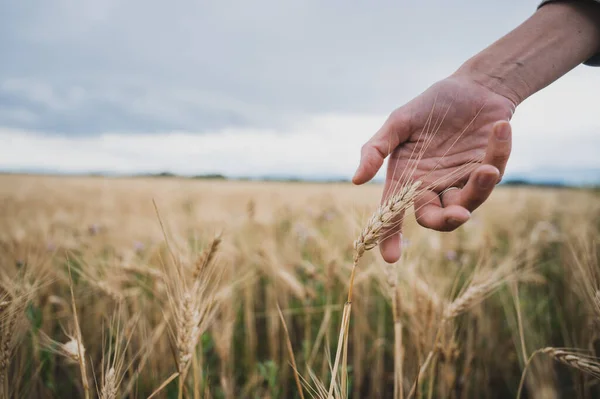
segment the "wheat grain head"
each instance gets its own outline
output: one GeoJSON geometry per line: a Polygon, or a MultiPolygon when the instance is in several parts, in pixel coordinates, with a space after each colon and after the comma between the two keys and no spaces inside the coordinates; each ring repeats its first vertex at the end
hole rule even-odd
{"type": "Polygon", "coordinates": [[[389,198],[381,205],[371,217],[357,238],[354,243],[354,262],[357,263],[359,259],[363,256],[365,252],[370,250],[377,246],[387,231],[395,226],[397,218],[407,209],[412,205],[414,200],[418,193],[418,190],[422,183],[421,181],[416,181],[411,184],[402,186],[398,192],[389,198]]]}

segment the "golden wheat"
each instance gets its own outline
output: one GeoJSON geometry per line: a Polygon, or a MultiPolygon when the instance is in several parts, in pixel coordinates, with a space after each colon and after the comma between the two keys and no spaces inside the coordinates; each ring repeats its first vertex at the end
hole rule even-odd
{"type": "Polygon", "coordinates": [[[583,355],[582,353],[571,350],[549,347],[547,347],[540,350],[539,351],[550,356],[560,362],[564,364],[600,379],[600,359],[593,357],[583,355]]]}
{"type": "MultiPolygon", "coordinates": [[[[344,306],[354,255],[354,215],[363,213],[378,197],[382,186],[370,185],[358,189],[342,184],[326,185],[179,180],[0,177],[2,196],[0,218],[0,283],[11,295],[0,289],[0,330],[12,332],[2,394],[7,397],[84,397],[89,373],[98,397],[159,397],[179,394],[183,397],[294,397],[304,389],[304,395],[329,399],[345,397],[382,399],[406,395],[414,380],[419,381],[416,396],[484,398],[510,393],[515,387],[526,348],[572,346],[591,349],[597,340],[595,305],[598,301],[598,285],[589,276],[597,271],[597,197],[589,191],[499,188],[468,224],[452,235],[417,228],[414,219],[405,220],[402,261],[391,267],[376,257],[363,256],[354,283],[354,301],[344,306]],[[537,268],[538,280],[525,278],[521,267],[512,278],[502,259],[523,265],[519,253],[523,244],[531,247],[525,263],[537,268]],[[201,270],[214,239],[210,232],[228,231],[219,244],[218,251],[201,270]],[[156,197],[165,213],[164,234],[152,209],[150,198],[156,197]],[[570,253],[567,240],[578,241],[580,227],[588,230],[585,245],[570,253]],[[561,238],[548,240],[545,233],[530,237],[542,221],[561,238]],[[500,288],[506,281],[520,282],[517,301],[512,290],[500,288]],[[198,330],[196,310],[212,303],[198,330]],[[418,373],[430,351],[435,352],[425,374],[418,373]],[[280,306],[289,330],[283,329],[276,305],[280,306]],[[109,314],[122,323],[104,326],[109,314]],[[503,273],[480,273],[501,268],[503,273]],[[69,298],[72,285],[75,307],[69,298]],[[585,269],[578,273],[577,259],[585,269]],[[205,331],[196,341],[197,330],[205,331]]],[[[550,361],[533,369],[527,387],[563,397],[577,385],[594,397],[599,390],[592,378],[582,378],[577,374],[596,372],[598,354],[575,351],[545,354],[574,369],[557,380],[550,361]]],[[[392,220],[379,232],[379,244],[396,225],[392,220]]]]}
{"type": "Polygon", "coordinates": [[[584,373],[592,376],[599,380],[600,380],[600,358],[588,355],[583,352],[572,349],[564,348],[545,347],[535,351],[528,359],[522,374],[521,379],[517,393],[517,399],[520,399],[525,379],[526,374],[531,363],[535,356],[542,353],[547,355],[559,362],[584,373]]]}
{"type": "Polygon", "coordinates": [[[116,399],[118,389],[117,386],[116,373],[115,368],[111,367],[106,374],[103,383],[103,387],[100,395],[101,399],[116,399]]]}
{"type": "Polygon", "coordinates": [[[418,193],[418,189],[422,185],[422,181],[416,180],[412,184],[401,186],[399,190],[382,204],[370,218],[354,243],[354,262],[357,263],[364,253],[372,249],[379,244],[384,235],[398,223],[397,219],[401,216],[403,212],[412,206],[414,200],[418,193]]]}

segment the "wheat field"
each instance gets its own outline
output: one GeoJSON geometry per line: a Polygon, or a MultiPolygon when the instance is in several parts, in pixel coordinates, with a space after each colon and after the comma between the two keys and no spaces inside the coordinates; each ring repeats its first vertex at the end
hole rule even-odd
{"type": "Polygon", "coordinates": [[[409,214],[403,234],[404,250],[400,262],[391,266],[382,261],[376,248],[364,252],[356,263],[354,243],[379,203],[381,185],[212,181],[172,178],[121,178],[0,175],[0,397],[15,398],[396,398],[600,398],[600,239],[600,195],[594,190],[499,187],[465,226],[449,234],[420,228],[409,214]],[[352,268],[356,264],[350,309],[348,298],[352,268]]]}

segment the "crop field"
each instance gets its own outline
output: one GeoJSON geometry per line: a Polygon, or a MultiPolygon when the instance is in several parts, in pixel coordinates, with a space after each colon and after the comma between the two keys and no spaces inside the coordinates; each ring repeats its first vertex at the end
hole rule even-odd
{"type": "Polygon", "coordinates": [[[371,243],[368,220],[378,208],[382,185],[213,181],[172,178],[119,178],[0,175],[0,398],[325,398],[600,398],[600,195],[594,190],[499,187],[465,226],[448,234],[420,228],[409,213],[404,227],[402,260],[393,265],[386,264],[371,243]]]}

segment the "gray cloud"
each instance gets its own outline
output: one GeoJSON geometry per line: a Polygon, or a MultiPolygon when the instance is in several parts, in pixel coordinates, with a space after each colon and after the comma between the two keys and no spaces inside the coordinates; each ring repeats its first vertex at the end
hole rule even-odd
{"type": "Polygon", "coordinates": [[[117,132],[150,132],[170,130],[195,130],[200,126],[204,129],[213,129],[225,126],[237,127],[260,123],[260,117],[266,117],[266,110],[221,98],[217,95],[184,89],[164,89],[157,86],[146,89],[141,87],[94,88],[77,86],[64,88],[56,88],[39,82],[26,80],[6,80],[0,87],[0,117],[2,126],[50,132],[61,132],[65,134],[117,132]]]}
{"type": "Polygon", "coordinates": [[[149,132],[175,130],[202,131],[226,127],[275,127],[285,125],[302,115],[318,113],[387,113],[457,67],[464,60],[516,25],[534,11],[537,2],[460,1],[449,3],[440,0],[417,2],[388,1],[375,3],[342,1],[283,2],[274,0],[244,1],[152,1],[33,0],[1,3],[0,12],[0,125],[70,135],[86,135],[112,131],[127,132],[149,132]]]}

